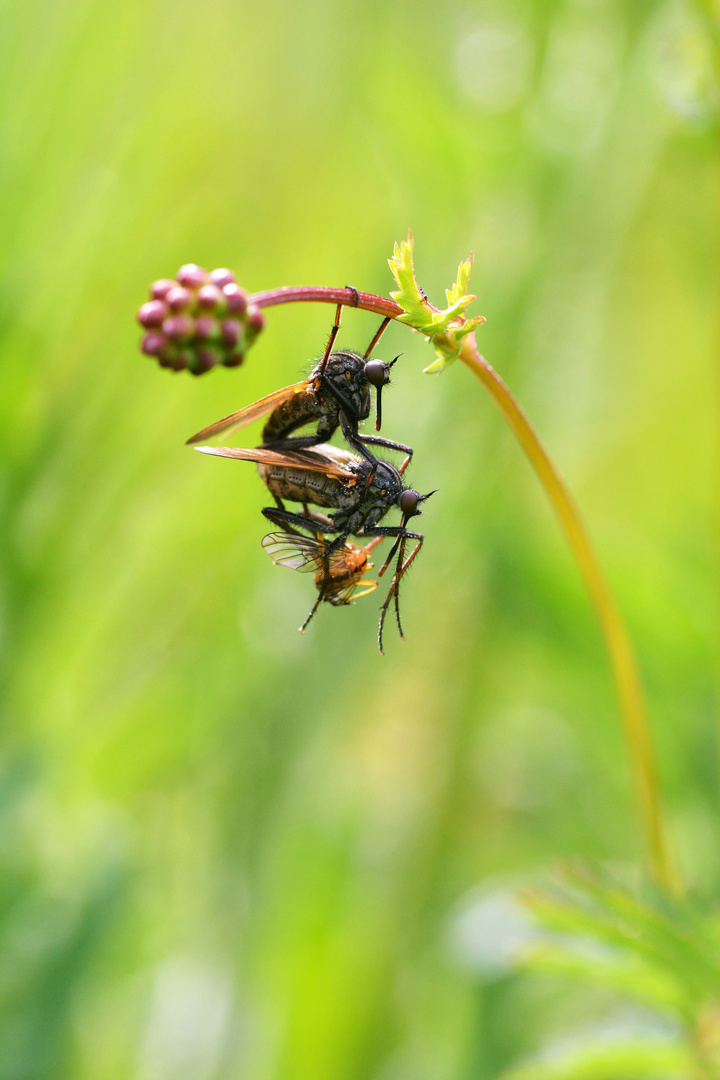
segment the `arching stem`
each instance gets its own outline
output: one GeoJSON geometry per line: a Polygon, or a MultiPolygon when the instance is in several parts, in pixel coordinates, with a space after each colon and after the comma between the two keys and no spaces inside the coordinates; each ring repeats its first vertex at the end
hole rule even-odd
{"type": "Polygon", "coordinates": [[[575,503],[526,414],[500,377],[478,352],[473,333],[464,340],[459,359],[477,376],[496,402],[535,470],[554,508],[585,582],[602,628],[618,694],[620,710],[641,814],[648,845],[652,870],[657,882],[670,891],[677,891],[678,884],[671,869],[664,832],[659,787],[645,700],[635,655],[626,629],[587,531],[575,503]]]}
{"type": "MultiPolygon", "coordinates": [[[[587,587],[604,635],[618,696],[621,715],[653,875],[658,883],[669,891],[677,891],[679,886],[670,865],[660,804],[660,794],[651,735],[642,685],[634,652],[626,629],[582,519],[563,481],[524,411],[500,377],[478,352],[474,332],[463,340],[459,358],[482,383],[499,407],[538,476],[557,515],[587,587]]],[[[318,287],[289,287],[253,294],[248,301],[262,308],[293,302],[321,302],[351,306],[394,318],[402,314],[404,310],[390,299],[352,290],[318,287]]]]}

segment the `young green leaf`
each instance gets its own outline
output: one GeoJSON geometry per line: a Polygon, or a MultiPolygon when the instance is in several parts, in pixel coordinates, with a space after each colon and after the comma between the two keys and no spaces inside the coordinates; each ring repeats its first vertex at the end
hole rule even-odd
{"type": "Polygon", "coordinates": [[[477,297],[467,292],[472,261],[472,256],[459,265],[457,281],[446,293],[448,308],[440,310],[432,306],[417,281],[414,269],[412,232],[409,231],[407,240],[395,244],[393,256],[387,261],[399,288],[389,295],[403,308],[403,314],[397,320],[426,335],[435,349],[438,359],[425,369],[426,373],[439,373],[457,359],[464,337],[486,320],[482,315],[466,320],[465,312],[469,304],[477,297]]]}

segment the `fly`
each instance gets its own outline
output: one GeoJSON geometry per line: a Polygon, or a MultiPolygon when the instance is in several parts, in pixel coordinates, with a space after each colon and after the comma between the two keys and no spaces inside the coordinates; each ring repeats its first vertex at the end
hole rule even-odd
{"type": "Polygon", "coordinates": [[[398,593],[401,579],[418,554],[424,539],[422,534],[408,530],[407,521],[423,512],[418,507],[435,492],[422,495],[404,485],[402,474],[407,462],[399,469],[379,458],[371,463],[348,451],[329,445],[320,445],[311,450],[282,452],[267,448],[196,447],[201,452],[216,456],[256,462],[261,477],[278,505],[262,509],[263,515],[282,529],[303,530],[318,534],[336,534],[323,551],[323,572],[329,572],[329,562],[334,553],[341,549],[351,535],[361,537],[392,537],[395,541],[378,576],[383,575],[397,552],[395,573],[380,615],[378,642],[381,653],[384,621],[390,602],[394,598],[396,618],[400,635],[404,637],[400,619],[398,593]],[[392,508],[399,508],[402,514],[400,526],[383,526],[378,523],[392,508]],[[303,503],[305,514],[292,513],[285,509],[283,500],[303,503]],[[335,512],[325,515],[308,510],[308,503],[335,512]],[[405,561],[405,552],[408,540],[417,541],[416,547],[405,561]]]}
{"type": "Polygon", "coordinates": [[[384,320],[363,355],[349,351],[331,351],[340,327],[342,305],[338,305],[334,322],[325,351],[307,379],[274,392],[200,431],[187,440],[188,444],[195,444],[216,436],[228,434],[264,416],[268,416],[262,435],[264,446],[281,451],[290,451],[306,449],[329,440],[339,426],[348,444],[367,461],[374,465],[377,460],[366,446],[380,446],[407,454],[406,463],[411,459],[413,451],[406,445],[375,435],[359,434],[359,424],[368,418],[371,410],[371,387],[376,387],[376,431],[380,431],[382,419],[382,388],[390,382],[390,370],[398,357],[389,363],[369,357],[390,321],[389,317],[384,320]],[[293,435],[296,430],[310,423],[317,423],[316,433],[309,435],[293,435]]]}

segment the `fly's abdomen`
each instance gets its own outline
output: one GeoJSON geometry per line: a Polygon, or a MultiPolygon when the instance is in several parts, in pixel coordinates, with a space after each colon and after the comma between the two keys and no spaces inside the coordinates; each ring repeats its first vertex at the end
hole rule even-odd
{"type": "Polygon", "coordinates": [[[304,391],[296,394],[276,407],[270,416],[263,429],[262,437],[264,443],[274,442],[285,438],[298,428],[316,419],[318,414],[315,397],[310,391],[304,391]]]}
{"type": "Polygon", "coordinates": [[[310,503],[323,507],[336,507],[343,494],[343,485],[337,477],[299,467],[258,464],[258,471],[271,493],[282,499],[304,503],[310,503]]]}

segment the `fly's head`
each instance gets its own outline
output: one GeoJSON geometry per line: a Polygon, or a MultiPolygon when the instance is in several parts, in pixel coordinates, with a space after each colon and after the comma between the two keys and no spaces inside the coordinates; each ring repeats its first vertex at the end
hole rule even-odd
{"type": "Polygon", "coordinates": [[[420,507],[435,491],[422,496],[412,488],[405,487],[401,476],[397,470],[387,462],[382,461],[378,463],[375,477],[369,491],[375,493],[372,499],[372,509],[367,520],[367,524],[374,524],[390,509],[396,507],[401,511],[402,517],[401,525],[404,529],[410,519],[422,513],[420,507]]]}
{"type": "Polygon", "coordinates": [[[402,528],[406,528],[408,520],[423,513],[419,508],[420,505],[434,494],[435,490],[421,496],[415,489],[405,488],[398,501],[398,505],[402,513],[402,519],[401,524],[402,528]]]}
{"type": "Polygon", "coordinates": [[[396,357],[393,361],[387,363],[378,359],[370,359],[364,363],[364,375],[369,385],[374,386],[377,392],[376,401],[376,430],[380,432],[382,420],[382,388],[390,382],[390,370],[399,357],[396,357]]]}

